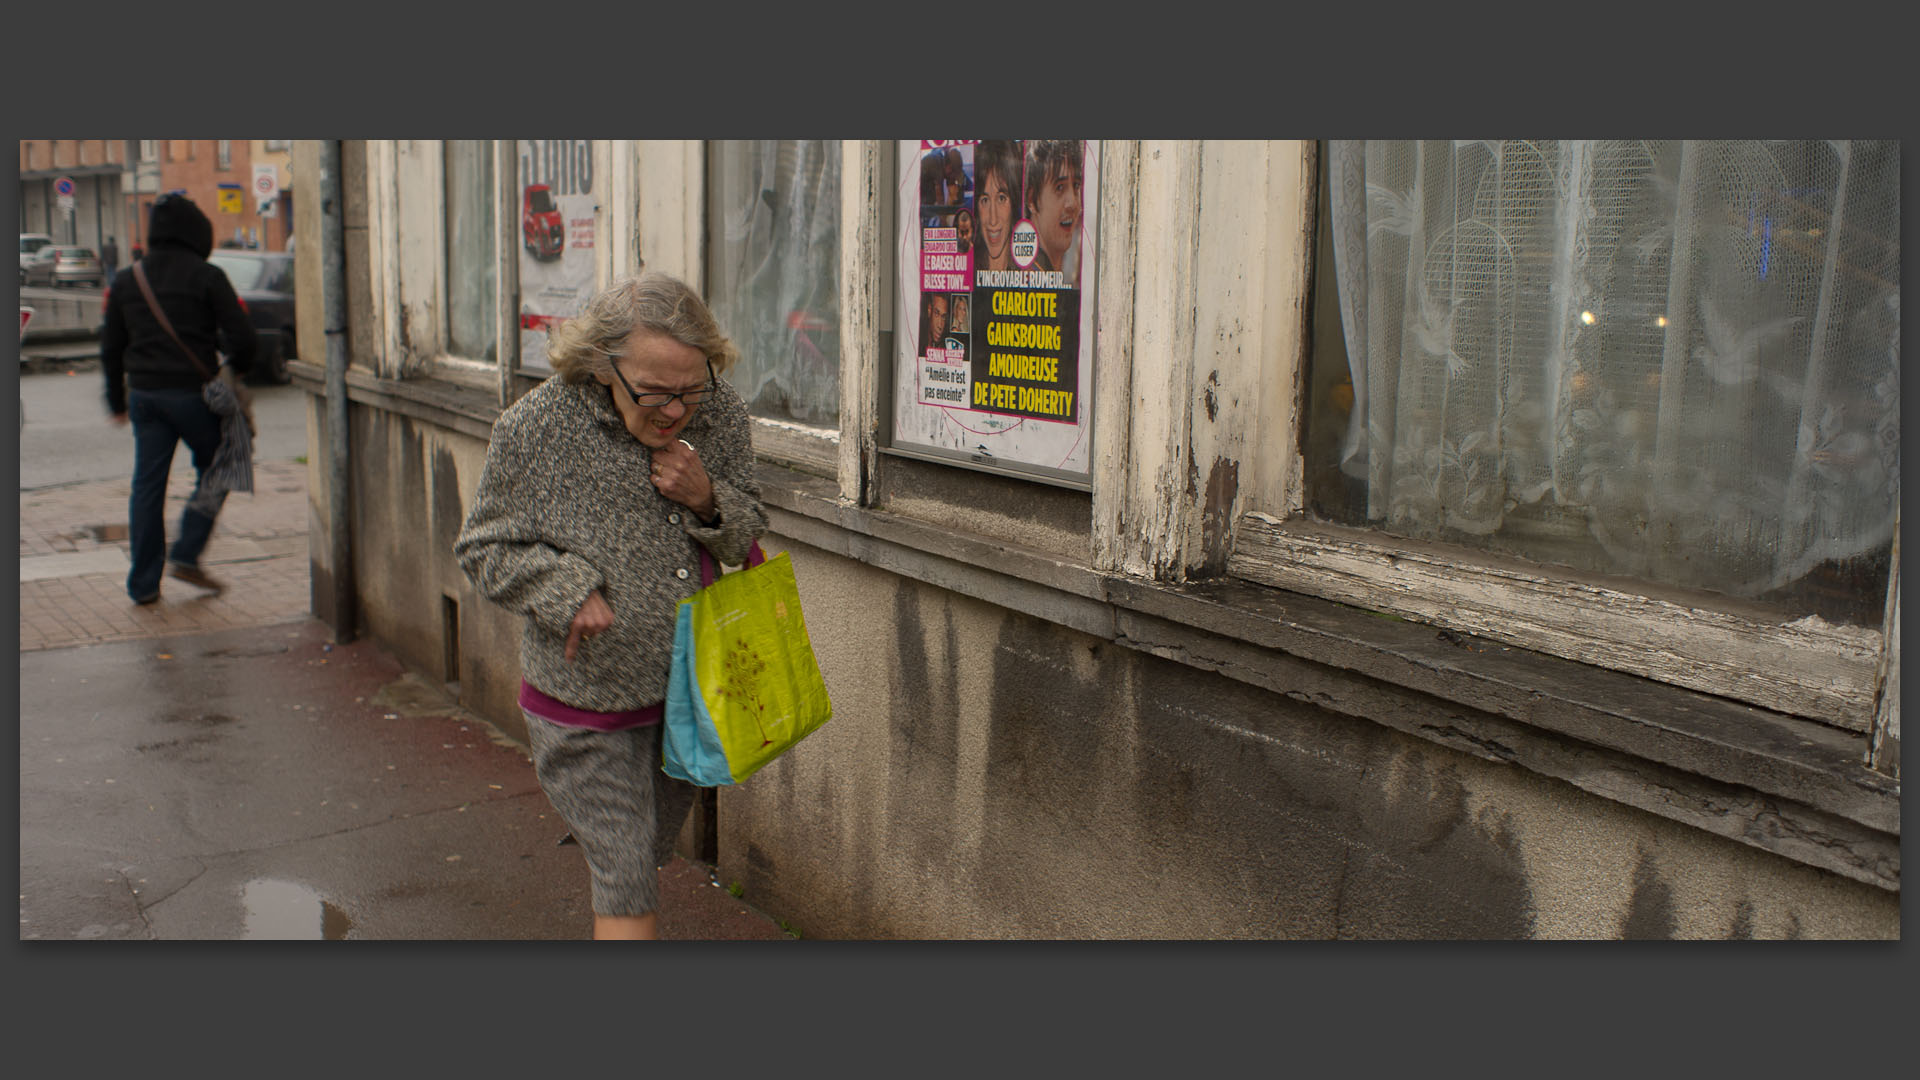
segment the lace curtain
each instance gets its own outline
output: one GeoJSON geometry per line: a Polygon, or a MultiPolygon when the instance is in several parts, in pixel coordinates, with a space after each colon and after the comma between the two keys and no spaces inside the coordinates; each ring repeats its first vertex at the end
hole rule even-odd
{"type": "Polygon", "coordinates": [[[716,142],[711,159],[712,234],[709,300],[721,324],[740,348],[741,360],[730,377],[756,416],[837,428],[839,413],[839,305],[838,301],[840,145],[837,141],[762,140],[716,142]]]}
{"type": "Polygon", "coordinates": [[[495,205],[497,199],[493,169],[493,143],[482,140],[447,140],[444,147],[449,353],[469,359],[492,361],[497,360],[495,313],[496,298],[495,205]]]}
{"type": "MultiPolygon", "coordinates": [[[[1897,143],[1812,141],[1735,142],[1332,142],[1328,171],[1335,273],[1354,398],[1340,468],[1365,491],[1353,518],[1403,536],[1470,544],[1539,561],[1766,599],[1820,568],[1878,556],[1880,587],[1897,508],[1899,472],[1899,172],[1897,143]]],[[[1878,596],[1859,615],[1877,622],[1878,596]]]]}

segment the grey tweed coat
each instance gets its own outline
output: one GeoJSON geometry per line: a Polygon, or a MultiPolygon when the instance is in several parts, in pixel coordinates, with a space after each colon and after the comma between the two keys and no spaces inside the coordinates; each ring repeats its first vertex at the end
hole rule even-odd
{"type": "Polygon", "coordinates": [[[651,451],[626,430],[605,386],[592,381],[569,385],[555,375],[503,412],[495,424],[479,488],[453,552],[482,595],[525,618],[520,659],[524,679],[545,694],[578,708],[609,712],[647,707],[665,697],[678,602],[701,588],[697,543],[726,565],[738,565],[768,523],[753,474],[749,419],[744,403],[726,380],[681,431],[710,474],[718,517],[715,527],[703,527],[694,512],[661,496],[650,481],[651,451]],[[607,632],[580,642],[572,663],[563,658],[569,626],[589,593],[597,587],[612,610],[615,620],[607,632]]]}

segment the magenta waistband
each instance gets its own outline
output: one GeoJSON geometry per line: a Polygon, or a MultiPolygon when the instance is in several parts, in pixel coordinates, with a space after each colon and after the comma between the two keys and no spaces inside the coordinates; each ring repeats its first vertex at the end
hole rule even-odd
{"type": "Polygon", "coordinates": [[[660,723],[663,716],[663,702],[639,709],[616,712],[604,712],[581,709],[549,697],[523,679],[519,697],[519,706],[524,710],[558,725],[586,728],[603,731],[615,731],[660,723]]]}

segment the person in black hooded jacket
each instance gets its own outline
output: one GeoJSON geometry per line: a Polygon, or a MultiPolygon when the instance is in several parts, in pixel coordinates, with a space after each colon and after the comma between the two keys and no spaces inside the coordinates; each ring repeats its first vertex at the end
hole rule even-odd
{"type": "MultiPolygon", "coordinates": [[[[126,583],[130,597],[140,605],[158,600],[163,563],[174,578],[217,592],[224,586],[199,567],[200,556],[213,528],[225,492],[196,492],[182,516],[172,551],[166,550],[164,511],[167,480],[177,443],[186,441],[197,475],[203,478],[221,442],[220,418],[202,400],[203,373],[169,336],[151,311],[130,266],[114,274],[101,333],[101,357],[106,383],[106,403],[114,425],[133,424],[135,459],[129,510],[130,572],[126,583]]],[[[241,376],[250,370],[255,352],[255,334],[225,272],[205,261],[212,250],[212,223],[192,201],[181,195],[167,194],[152,204],[145,254],[138,261],[175,332],[211,372],[217,369],[219,346],[225,345],[228,364],[241,376]]]]}

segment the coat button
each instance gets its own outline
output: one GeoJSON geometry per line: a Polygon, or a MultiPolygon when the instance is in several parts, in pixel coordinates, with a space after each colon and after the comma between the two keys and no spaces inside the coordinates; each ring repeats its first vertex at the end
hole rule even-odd
{"type": "Polygon", "coordinates": [[[683,580],[690,578],[689,571],[684,567],[676,570],[675,572],[677,577],[683,580]]]}
{"type": "Polygon", "coordinates": [[[681,520],[681,515],[676,512],[668,514],[668,521],[672,524],[679,524],[681,520]]]}

